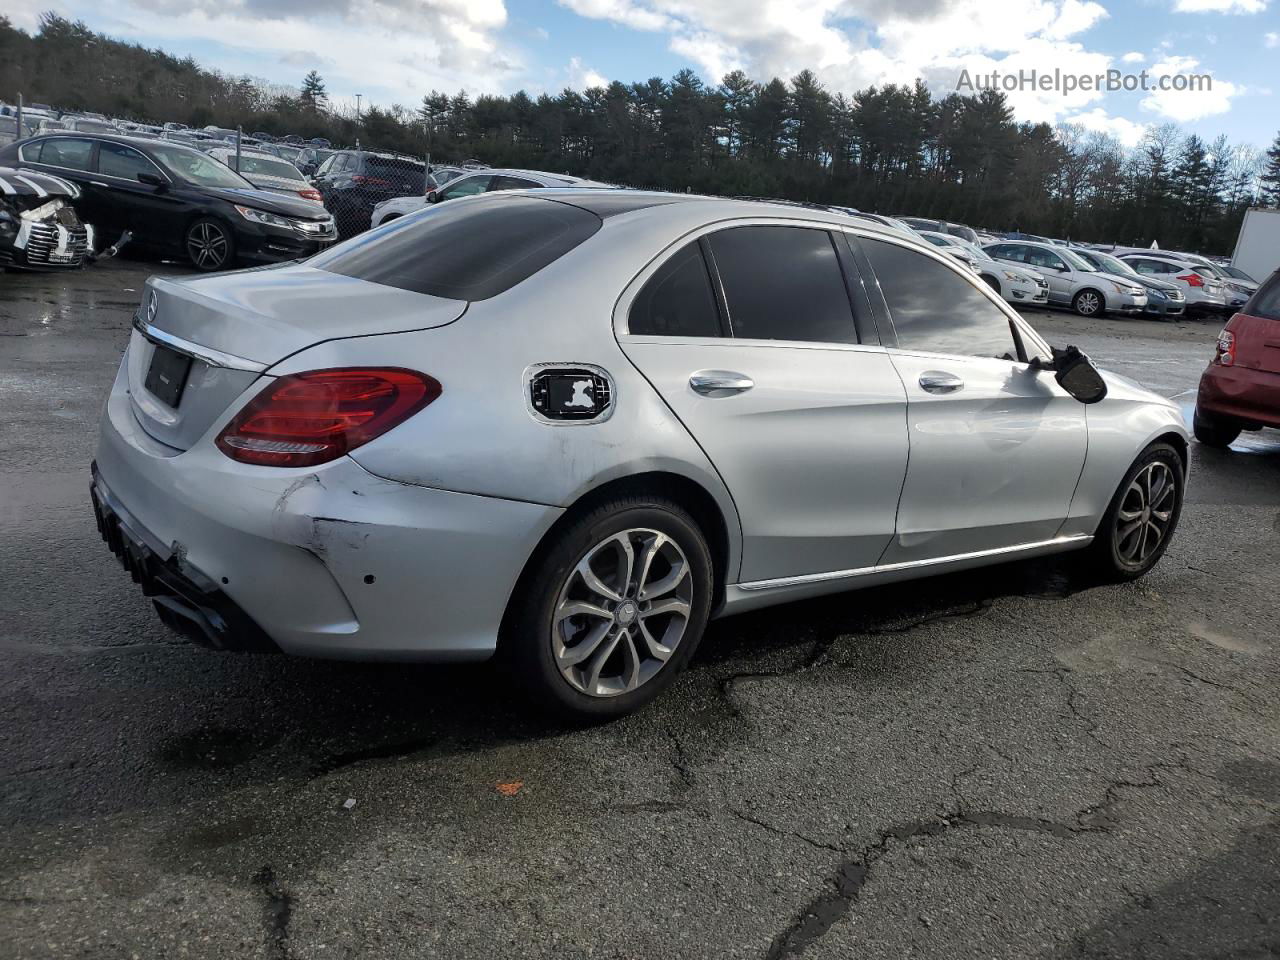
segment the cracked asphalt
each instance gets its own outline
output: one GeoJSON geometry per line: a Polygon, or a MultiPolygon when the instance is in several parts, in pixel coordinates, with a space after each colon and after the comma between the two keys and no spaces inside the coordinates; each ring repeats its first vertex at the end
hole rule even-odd
{"type": "MultiPolygon", "coordinates": [[[[1180,529],[1160,567],[1136,585],[1098,587],[1069,559],[1028,562],[803,603],[716,622],[687,673],[654,707],[621,722],[584,729],[557,728],[529,715],[488,669],[340,664],[205,652],[169,634],[97,537],[86,494],[97,421],[146,273],[165,268],[120,262],[68,277],[0,275],[0,796],[0,957],[553,958],[1256,958],[1280,955],[1280,565],[1280,433],[1246,435],[1226,454],[1193,445],[1193,477],[1180,529]]],[[[1218,327],[1209,322],[1156,323],[1029,314],[1054,343],[1077,342],[1096,359],[1189,404],[1218,327]]]]}

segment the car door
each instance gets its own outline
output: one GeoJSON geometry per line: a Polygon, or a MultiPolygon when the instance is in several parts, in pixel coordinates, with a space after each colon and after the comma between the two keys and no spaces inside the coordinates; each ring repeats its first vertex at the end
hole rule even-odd
{"type": "Polygon", "coordinates": [[[1085,407],[1061,389],[1050,374],[1031,370],[1012,315],[987,287],[938,256],[886,238],[863,238],[860,243],[872,266],[897,345],[887,351],[906,388],[909,465],[898,511],[895,535],[881,562],[885,565],[927,562],[1052,540],[1065,520],[1087,451],[1085,407]]]}
{"type": "Polygon", "coordinates": [[[823,227],[758,223],[717,228],[670,251],[642,273],[619,302],[621,347],[709,456],[737,505],[743,535],[739,581],[754,584],[873,567],[893,534],[895,509],[906,469],[905,392],[875,332],[867,299],[843,236],[823,227]]]}
{"type": "Polygon", "coordinates": [[[172,191],[172,179],[152,161],[135,148],[114,142],[100,141],[96,156],[94,175],[91,182],[101,201],[102,222],[96,225],[105,242],[113,243],[125,229],[131,231],[140,244],[171,246],[181,243],[187,204],[172,191]],[[140,182],[139,175],[161,178],[163,186],[140,182]]]}
{"type": "Polygon", "coordinates": [[[102,193],[92,182],[96,141],[86,137],[55,136],[30,142],[20,146],[21,164],[75,183],[81,194],[73,203],[81,222],[95,225],[95,230],[105,215],[106,205],[102,193]]]}
{"type": "Polygon", "coordinates": [[[1059,255],[1049,250],[1034,246],[1025,246],[1025,263],[1045,276],[1049,286],[1048,295],[1050,302],[1062,305],[1070,304],[1074,295],[1076,283],[1074,274],[1059,255]]]}

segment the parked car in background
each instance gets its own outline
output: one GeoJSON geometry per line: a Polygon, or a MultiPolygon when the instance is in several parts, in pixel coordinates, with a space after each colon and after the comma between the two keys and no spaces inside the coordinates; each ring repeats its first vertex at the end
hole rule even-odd
{"type": "Polygon", "coordinates": [[[241,262],[271,262],[294,259],[314,253],[337,238],[332,217],[311,201],[256,189],[249,181],[199,150],[161,140],[145,141],[116,135],[67,133],[36,137],[0,148],[0,163],[48,173],[75,184],[81,195],[76,201],[79,214],[108,236],[127,230],[132,231],[135,245],[163,255],[182,255],[200,270],[223,270],[241,262]]]}
{"type": "Polygon", "coordinates": [[[1002,241],[983,247],[998,262],[1029,267],[1042,275],[1049,284],[1048,301],[1051,305],[1069,308],[1082,316],[1102,316],[1109,312],[1132,315],[1144,313],[1147,303],[1146,289],[1136,280],[1103,272],[1071,251],[1048,243],[1002,241]]]}
{"type": "Polygon", "coordinates": [[[1233,279],[1252,286],[1255,292],[1261,285],[1257,280],[1243,270],[1228,263],[1217,262],[1215,265],[1224,273],[1233,279]]]}
{"type": "Polygon", "coordinates": [[[296,167],[284,160],[268,154],[241,151],[238,157],[234,148],[220,148],[209,151],[209,155],[239,173],[257,188],[291,196],[297,196],[319,204],[322,199],[320,194],[301,173],[296,167]]]}
{"type": "Polygon", "coordinates": [[[165,131],[183,131],[188,129],[187,125],[176,122],[165,122],[162,126],[165,131]]]}
{"type": "Polygon", "coordinates": [[[1116,253],[1117,258],[1128,264],[1140,275],[1178,284],[1185,296],[1187,313],[1220,315],[1229,311],[1223,284],[1204,268],[1158,250],[1146,250],[1139,252],[1116,253]]]}
{"type": "Polygon", "coordinates": [[[984,249],[954,236],[933,231],[922,231],[921,235],[929,242],[956,256],[963,256],[970,267],[1005,300],[1011,303],[1038,307],[1047,306],[1048,298],[1048,282],[1042,275],[1028,268],[999,263],[984,249]]]}
{"type": "Polygon", "coordinates": [[[1235,278],[1222,266],[1201,255],[1177,252],[1174,255],[1198,267],[1207,268],[1212,276],[1224,285],[1224,296],[1228,309],[1237,309],[1243,306],[1257,290],[1259,285],[1254,281],[1235,278]]]}
{"type": "Polygon", "coordinates": [[[941,220],[915,217],[898,217],[897,219],[918,231],[931,231],[953,235],[972,243],[977,244],[979,239],[976,231],[966,226],[941,220]]]}
{"type": "Polygon", "coordinates": [[[1137,273],[1131,264],[1109,254],[1094,250],[1072,248],[1075,254],[1102,272],[1121,277],[1140,284],[1146,289],[1147,301],[1144,314],[1150,317],[1175,318],[1184,314],[1186,306],[1186,299],[1179,284],[1137,273]]]}
{"type": "Polygon", "coordinates": [[[356,235],[370,227],[372,212],[380,202],[396,197],[414,196],[421,198],[425,191],[426,168],[423,161],[401,155],[360,150],[337,151],[323,162],[311,180],[322,196],[324,205],[337,221],[340,236],[344,238],[356,235]]]}
{"type": "Polygon", "coordinates": [[[424,196],[409,196],[390,199],[376,205],[371,216],[371,226],[377,226],[433,203],[490,192],[506,190],[570,187],[616,189],[610,185],[566,175],[519,169],[485,169],[467,172],[453,179],[444,186],[424,196]]]}
{"type": "Polygon", "coordinates": [[[24,115],[21,132],[19,130],[17,116],[0,116],[0,145],[11,143],[32,136],[35,131],[33,126],[24,115]]]}
{"type": "Polygon", "coordinates": [[[1236,440],[1241,431],[1280,427],[1280,271],[1276,271],[1257,291],[1243,309],[1232,316],[1219,336],[1214,357],[1202,375],[1199,385],[1194,420],[1194,432],[1198,440],[1209,446],[1224,448],[1236,440]]]}
{"type": "Polygon", "coordinates": [[[899,230],[908,234],[915,235],[917,231],[902,221],[890,216],[856,210],[855,208],[839,206],[831,206],[832,210],[895,229],[899,230]]]}
{"type": "Polygon", "coordinates": [[[207,646],[366,660],[484,660],[500,649],[525,692],[554,711],[599,719],[633,712],[660,694],[691,659],[709,619],[821,594],[1077,549],[1091,549],[1091,572],[1123,582],[1151,571],[1176,531],[1185,482],[1187,434],[1175,403],[1095,369],[1077,350],[1055,351],[983,282],[919,239],[840,214],[797,206],[635,191],[557,190],[469,196],[292,265],[219,277],[151,278],[103,415],[90,496],[100,532],[171,626],[207,646]]]}
{"type": "Polygon", "coordinates": [[[292,162],[307,176],[314,176],[321,165],[333,155],[333,151],[323,148],[312,146],[305,146],[292,162]]]}
{"type": "Polygon", "coordinates": [[[104,119],[93,117],[63,115],[60,119],[65,130],[83,133],[99,133],[116,134],[121,133],[115,125],[104,119]]]}

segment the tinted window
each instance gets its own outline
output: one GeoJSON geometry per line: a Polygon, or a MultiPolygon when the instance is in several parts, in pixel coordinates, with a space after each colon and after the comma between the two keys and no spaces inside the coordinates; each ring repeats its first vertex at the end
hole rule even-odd
{"type": "Polygon", "coordinates": [[[404,218],[312,257],[308,265],[354,278],[444,298],[473,301],[491,298],[523,281],[592,236],[603,225],[599,217],[575,207],[524,196],[498,196],[482,202],[444,206],[421,216],[404,218]]]}
{"type": "Polygon", "coordinates": [[[477,176],[459,179],[440,192],[442,199],[449,199],[474,195],[485,192],[493,178],[489,176],[477,176]]]}
{"type": "Polygon", "coordinates": [[[23,150],[23,159],[38,159],[38,162],[76,170],[88,171],[93,144],[91,140],[60,137],[44,141],[41,145],[38,158],[28,157],[28,148],[23,150]]]}
{"type": "Polygon", "coordinates": [[[667,261],[647,282],[632,304],[628,320],[629,331],[634,334],[677,336],[717,337],[722,335],[717,304],[706,265],[699,244],[693,241],[667,261]]]}
{"type": "Polygon", "coordinates": [[[104,142],[100,144],[98,160],[98,170],[102,175],[131,180],[136,180],[139,173],[147,173],[158,176],[159,170],[137,150],[118,144],[104,142]]]}
{"type": "Polygon", "coordinates": [[[711,235],[709,239],[725,295],[732,334],[735,338],[857,343],[856,330],[840,264],[830,235],[822,230],[791,227],[758,226],[727,229],[711,235]]]}
{"type": "Polygon", "coordinates": [[[1009,319],[974,283],[927,256],[903,247],[882,241],[865,239],[862,244],[873,266],[889,308],[900,348],[965,356],[992,357],[1017,360],[1018,354],[1009,319]]]}
{"type": "Polygon", "coordinates": [[[1277,271],[1262,285],[1242,311],[1251,316],[1280,321],[1280,271],[1277,271]]]}
{"type": "Polygon", "coordinates": [[[1024,253],[1024,248],[1016,244],[1002,244],[991,247],[990,251],[993,256],[1000,259],[1018,262],[1027,262],[1024,253]]]}
{"type": "Polygon", "coordinates": [[[425,183],[425,165],[406,160],[374,156],[365,157],[364,175],[374,178],[388,181],[394,186],[418,193],[423,192],[425,183]]]}
{"type": "Polygon", "coordinates": [[[509,176],[495,176],[489,190],[529,189],[532,188],[539,188],[543,185],[531,180],[509,176]]]}

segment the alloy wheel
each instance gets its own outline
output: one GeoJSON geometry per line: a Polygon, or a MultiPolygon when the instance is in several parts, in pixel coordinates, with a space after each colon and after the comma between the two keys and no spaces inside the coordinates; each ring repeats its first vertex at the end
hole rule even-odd
{"type": "Polygon", "coordinates": [[[1169,531],[1176,504],[1176,479],[1172,470],[1167,464],[1157,461],[1147,465],[1134,477],[1125,493],[1116,515],[1115,540],[1116,550],[1121,560],[1129,566],[1136,567],[1143,565],[1161,545],[1169,531]]]}
{"type": "Polygon", "coordinates": [[[1100,304],[1098,295],[1091,292],[1084,292],[1077,297],[1077,312],[1083,315],[1089,316],[1098,312],[1100,304]]]}
{"type": "Polygon", "coordinates": [[[209,270],[216,269],[224,264],[227,258],[229,245],[226,233],[218,225],[208,221],[203,221],[194,225],[188,233],[187,244],[189,253],[194,264],[201,269],[209,270]]]}
{"type": "Polygon", "coordinates": [[[630,529],[610,536],[588,550],[568,575],[558,595],[553,614],[551,644],[556,667],[573,688],[592,697],[611,697],[631,692],[655,677],[673,654],[685,634],[692,611],[694,577],[684,551],[671,537],[652,529],[630,529]]]}

